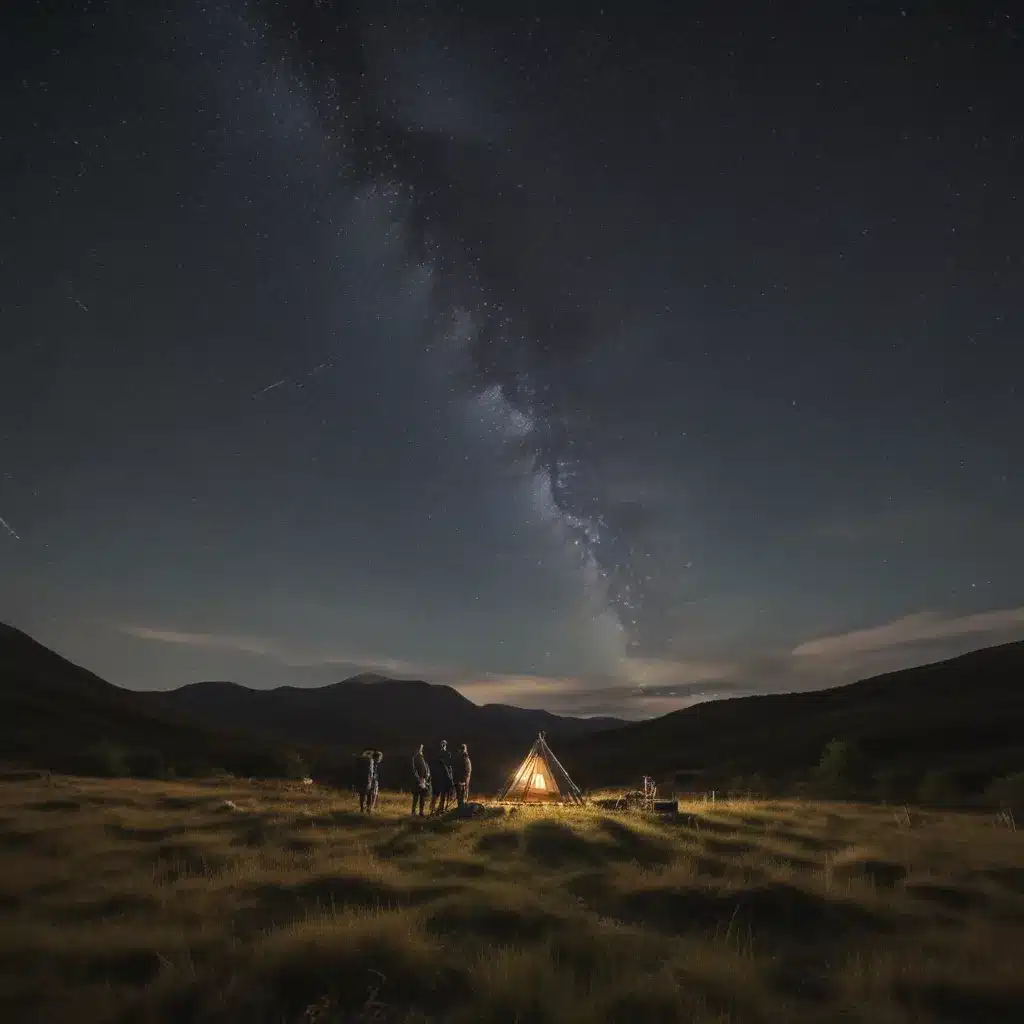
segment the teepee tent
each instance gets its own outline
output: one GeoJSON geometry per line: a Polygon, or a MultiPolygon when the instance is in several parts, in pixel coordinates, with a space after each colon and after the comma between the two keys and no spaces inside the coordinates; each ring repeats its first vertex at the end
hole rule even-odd
{"type": "Polygon", "coordinates": [[[516,802],[570,802],[580,804],[584,802],[580,791],[548,746],[543,733],[540,733],[522,763],[510,777],[498,797],[499,801],[516,802]]]}

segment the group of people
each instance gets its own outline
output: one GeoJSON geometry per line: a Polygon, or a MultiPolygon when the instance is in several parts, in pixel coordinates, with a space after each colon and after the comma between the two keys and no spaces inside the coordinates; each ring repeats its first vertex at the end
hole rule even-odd
{"type": "MultiPolygon", "coordinates": [[[[429,800],[429,815],[445,813],[454,798],[460,808],[468,801],[472,765],[466,743],[461,744],[454,760],[449,752],[447,742],[442,740],[434,757],[429,762],[421,743],[412,759],[412,815],[425,816],[429,800]]],[[[359,795],[361,812],[372,814],[378,799],[380,784],[380,765],[384,757],[380,750],[365,750],[362,755],[355,782],[359,795]]]]}
{"type": "Polygon", "coordinates": [[[454,762],[449,752],[446,741],[442,740],[432,763],[428,763],[422,743],[412,758],[413,778],[412,803],[411,815],[424,816],[428,797],[430,814],[445,813],[454,797],[459,807],[467,803],[472,769],[472,765],[466,743],[461,744],[454,762]]]}

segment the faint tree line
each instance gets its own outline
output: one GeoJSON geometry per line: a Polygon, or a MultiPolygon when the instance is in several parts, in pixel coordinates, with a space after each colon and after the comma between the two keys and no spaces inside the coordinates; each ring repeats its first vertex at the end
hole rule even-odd
{"type": "Polygon", "coordinates": [[[721,788],[725,795],[736,797],[804,796],[812,798],[890,803],[912,803],[930,807],[951,808],[983,805],[1011,811],[1018,816],[1024,815],[1024,770],[979,780],[978,775],[945,768],[916,769],[907,767],[876,766],[856,741],[834,738],[825,745],[818,762],[809,773],[774,778],[761,772],[729,776],[721,788]]]}

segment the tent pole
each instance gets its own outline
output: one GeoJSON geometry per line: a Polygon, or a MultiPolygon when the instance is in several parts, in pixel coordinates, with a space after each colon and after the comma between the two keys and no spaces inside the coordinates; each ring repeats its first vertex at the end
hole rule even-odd
{"type": "Polygon", "coordinates": [[[541,739],[540,741],[543,745],[546,752],[546,756],[550,756],[551,759],[569,782],[572,789],[572,795],[580,802],[582,802],[582,796],[578,788],[567,772],[547,745],[545,740],[541,739]]]}

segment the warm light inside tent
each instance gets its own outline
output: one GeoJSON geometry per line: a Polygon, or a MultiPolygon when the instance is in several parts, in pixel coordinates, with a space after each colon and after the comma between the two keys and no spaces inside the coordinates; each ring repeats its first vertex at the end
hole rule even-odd
{"type": "Polygon", "coordinates": [[[539,773],[535,773],[533,777],[533,788],[538,789],[546,789],[546,784],[543,774],[539,773]]]}

